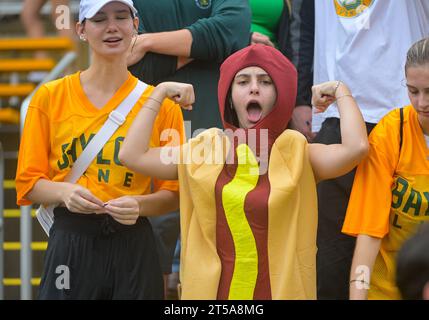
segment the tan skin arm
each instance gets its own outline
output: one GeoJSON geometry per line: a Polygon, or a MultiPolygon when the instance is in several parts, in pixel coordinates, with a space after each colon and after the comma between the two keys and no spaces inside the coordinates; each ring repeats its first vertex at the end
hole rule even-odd
{"type": "Polygon", "coordinates": [[[381,243],[381,239],[366,235],[359,235],[356,244],[352,264],[350,275],[350,300],[363,300],[367,299],[369,285],[370,283],[370,278],[377,255],[378,255],[381,243]]]}
{"type": "Polygon", "coordinates": [[[167,180],[176,180],[178,177],[179,147],[170,147],[166,146],[157,148],[150,148],[149,144],[154,122],[160,108],[162,101],[166,98],[170,98],[187,110],[191,110],[195,99],[194,93],[192,85],[173,82],[165,82],[158,85],[153,91],[151,96],[146,102],[133,122],[121,147],[119,154],[119,159],[124,165],[137,172],[160,179],[167,180]],[[166,152],[171,152],[173,156],[171,163],[165,163],[163,156],[166,152]]]}
{"type": "Polygon", "coordinates": [[[348,87],[342,82],[332,81],[313,86],[313,104],[319,113],[326,110],[336,99],[340,115],[341,135],[342,143],[329,145],[319,144],[311,144],[308,146],[310,159],[315,177],[317,181],[334,178],[346,174],[351,170],[367,155],[369,148],[365,124],[361,113],[348,87]]]}
{"type": "Polygon", "coordinates": [[[147,52],[151,52],[174,56],[178,56],[177,69],[181,68],[192,61],[193,59],[189,58],[193,39],[190,30],[185,29],[167,32],[153,33],[147,33],[138,35],[134,44],[134,39],[133,41],[127,61],[128,66],[135,64],[143,58],[147,52]]]}

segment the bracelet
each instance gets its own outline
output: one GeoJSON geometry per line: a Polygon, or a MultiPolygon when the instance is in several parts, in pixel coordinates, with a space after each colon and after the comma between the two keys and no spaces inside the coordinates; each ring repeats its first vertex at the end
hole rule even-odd
{"type": "Polygon", "coordinates": [[[369,283],[366,281],[362,279],[352,279],[354,280],[350,280],[349,284],[351,284],[355,282],[359,282],[363,284],[367,284],[365,285],[369,286],[369,283]]]}
{"type": "Polygon", "coordinates": [[[150,99],[160,104],[160,105],[163,103],[158,100],[150,96],[151,97],[146,98],[149,99],[150,99]]]}
{"type": "Polygon", "coordinates": [[[152,111],[157,114],[158,114],[159,110],[155,109],[151,107],[146,104],[145,103],[144,108],[145,110],[146,108],[152,111]]]}
{"type": "Polygon", "coordinates": [[[344,97],[352,97],[353,99],[353,95],[351,94],[346,94],[344,95],[343,95],[339,97],[336,98],[336,100],[338,100],[344,97]]]}

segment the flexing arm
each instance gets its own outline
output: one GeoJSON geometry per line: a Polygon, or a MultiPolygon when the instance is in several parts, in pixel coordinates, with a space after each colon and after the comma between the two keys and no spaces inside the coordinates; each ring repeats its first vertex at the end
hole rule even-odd
{"type": "Polygon", "coordinates": [[[362,234],[358,236],[354,253],[350,276],[350,300],[358,300],[367,299],[367,295],[370,282],[370,278],[376,258],[380,249],[381,239],[362,234]]]}
{"type": "Polygon", "coordinates": [[[314,173],[317,181],[334,178],[346,174],[351,170],[367,155],[369,148],[365,124],[361,113],[349,89],[345,84],[335,81],[331,81],[319,85],[313,86],[313,104],[319,113],[325,111],[327,107],[335,101],[337,101],[338,108],[340,115],[341,137],[342,144],[322,145],[324,144],[309,144],[309,154],[314,173]]]}
{"type": "Polygon", "coordinates": [[[190,110],[195,99],[192,85],[172,82],[165,82],[158,85],[154,90],[133,122],[124,141],[119,153],[119,160],[126,166],[133,170],[142,174],[164,180],[177,180],[177,166],[179,159],[179,147],[168,147],[150,148],[149,144],[154,122],[161,106],[162,101],[166,98],[170,98],[180,105],[185,109],[190,110]],[[169,153],[169,161],[163,161],[162,155],[169,153]]]}

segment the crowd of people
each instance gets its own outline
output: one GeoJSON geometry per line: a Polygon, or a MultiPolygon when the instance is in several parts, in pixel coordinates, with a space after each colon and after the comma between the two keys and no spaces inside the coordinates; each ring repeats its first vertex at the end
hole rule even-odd
{"type": "Polygon", "coordinates": [[[164,299],[177,241],[180,236],[180,299],[429,299],[429,266],[426,251],[429,215],[429,4],[425,0],[367,1],[274,0],[269,2],[258,0],[197,0],[188,2],[177,0],[80,0],[76,33],[91,49],[90,67],[39,87],[29,106],[20,146],[16,179],[18,205],[41,204],[54,207],[39,297],[43,299],[164,299]],[[57,288],[57,265],[70,266],[70,288],[57,288]],[[114,124],[115,128],[90,158],[82,151],[114,124]],[[84,161],[86,165],[74,184],[69,178],[84,161]]]}

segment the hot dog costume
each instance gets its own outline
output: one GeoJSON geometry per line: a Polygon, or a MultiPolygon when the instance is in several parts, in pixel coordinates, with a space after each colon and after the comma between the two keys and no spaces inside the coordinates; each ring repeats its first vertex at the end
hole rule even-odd
{"type": "Polygon", "coordinates": [[[220,111],[224,126],[231,133],[246,138],[244,142],[228,138],[228,134],[218,129],[208,129],[181,147],[181,161],[178,167],[180,184],[181,222],[181,273],[182,299],[316,299],[316,245],[317,211],[316,185],[309,159],[306,138],[294,130],[285,130],[291,117],[296,98],[297,76],[295,68],[279,51],[265,45],[253,45],[239,51],[228,58],[222,65],[218,89],[220,111]],[[230,106],[229,99],[231,84],[237,72],[249,66],[261,66],[271,77],[277,89],[277,99],[271,112],[249,129],[239,129],[233,124],[234,112],[230,106]],[[268,144],[258,142],[268,135],[268,144]],[[263,153],[268,155],[264,161],[263,153]]]}

